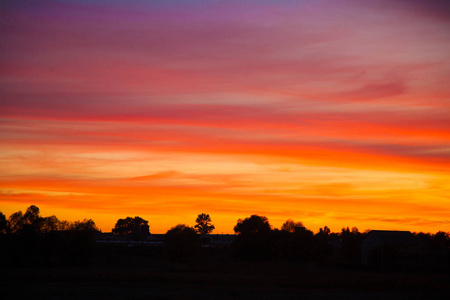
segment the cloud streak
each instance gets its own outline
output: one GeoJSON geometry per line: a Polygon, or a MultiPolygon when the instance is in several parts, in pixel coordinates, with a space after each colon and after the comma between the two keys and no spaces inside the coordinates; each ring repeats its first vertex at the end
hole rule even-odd
{"type": "Polygon", "coordinates": [[[4,2],[0,10],[0,164],[1,205],[10,213],[21,205],[38,203],[74,218],[87,211],[98,217],[105,232],[124,210],[133,215],[141,211],[157,222],[156,231],[163,232],[179,219],[194,217],[204,207],[219,220],[216,229],[230,233],[236,219],[252,213],[266,214],[280,224],[286,218],[301,218],[315,230],[323,225],[380,227],[444,229],[446,218],[435,211],[448,211],[450,152],[450,91],[448,85],[450,42],[449,5],[444,1],[380,1],[365,3],[354,1],[289,1],[165,2],[123,1],[39,1],[4,2]],[[393,207],[392,212],[386,212],[383,207],[393,207]]]}

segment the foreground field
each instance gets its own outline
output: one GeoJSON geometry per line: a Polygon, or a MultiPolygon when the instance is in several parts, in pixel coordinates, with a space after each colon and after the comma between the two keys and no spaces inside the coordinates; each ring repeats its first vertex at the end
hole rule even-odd
{"type": "Polygon", "coordinates": [[[175,264],[164,261],[142,261],[136,260],[113,266],[101,266],[81,268],[2,269],[1,279],[2,299],[189,299],[361,299],[447,299],[450,294],[450,279],[448,273],[429,273],[419,272],[385,273],[329,267],[320,267],[310,264],[266,263],[209,262],[184,264],[175,264]]]}

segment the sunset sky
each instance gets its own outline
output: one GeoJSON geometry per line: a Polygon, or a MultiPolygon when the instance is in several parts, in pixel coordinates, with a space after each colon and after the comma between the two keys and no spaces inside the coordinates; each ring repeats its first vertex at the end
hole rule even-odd
{"type": "Polygon", "coordinates": [[[139,216],[149,221],[151,233],[163,233],[178,223],[193,225],[197,214],[209,213],[218,233],[232,233],[237,220],[255,214],[265,215],[276,229],[287,219],[295,219],[314,231],[326,225],[336,232],[345,227],[435,232],[450,230],[450,5],[447,1],[146,1],[0,1],[0,211],[8,216],[33,204],[39,207],[43,216],[53,215],[66,220],[93,219],[102,231],[109,232],[119,218],[139,216]]]}

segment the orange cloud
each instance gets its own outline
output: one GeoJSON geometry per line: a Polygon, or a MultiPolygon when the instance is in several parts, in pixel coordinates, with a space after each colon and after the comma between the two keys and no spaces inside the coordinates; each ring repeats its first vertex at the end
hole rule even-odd
{"type": "Polygon", "coordinates": [[[275,227],[289,218],[300,220],[315,231],[326,224],[336,231],[345,226],[383,229],[446,230],[449,207],[450,140],[448,75],[450,46],[448,9],[439,3],[377,1],[373,3],[340,1],[326,4],[319,2],[246,3],[234,2],[225,4],[197,1],[180,6],[171,1],[123,5],[119,3],[53,3],[11,3],[2,7],[0,91],[0,206],[6,215],[32,204],[41,205],[43,211],[70,219],[94,218],[104,231],[109,231],[119,217],[138,214],[150,220],[152,233],[161,233],[177,223],[192,223],[197,213],[206,212],[212,216],[218,232],[231,232],[236,220],[254,213],[267,215],[275,227]]]}

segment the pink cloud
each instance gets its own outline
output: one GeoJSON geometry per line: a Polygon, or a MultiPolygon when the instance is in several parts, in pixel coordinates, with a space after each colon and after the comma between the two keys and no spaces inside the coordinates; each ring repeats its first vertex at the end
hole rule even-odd
{"type": "MultiPolygon", "coordinates": [[[[28,2],[2,2],[0,12],[2,42],[0,46],[0,138],[3,151],[30,149],[52,152],[63,149],[69,156],[77,151],[108,152],[124,150],[133,151],[161,152],[179,156],[186,154],[221,154],[276,157],[275,162],[284,161],[373,169],[408,168],[417,172],[448,169],[450,90],[448,85],[450,42],[449,5],[442,1],[380,1],[248,2],[237,1],[217,2],[118,2],[72,3],[56,1],[28,2]]],[[[19,182],[18,187],[55,187],[65,192],[74,188],[86,191],[111,190],[122,197],[130,190],[123,182],[96,182],[94,188],[87,182],[66,182],[51,178],[39,179],[30,175],[31,183],[19,182]]],[[[133,193],[168,192],[155,186],[147,187],[138,184],[179,179],[206,180],[202,177],[193,178],[174,170],[137,178],[126,182],[139,186],[133,193]]],[[[14,160],[7,160],[7,172],[25,161],[35,166],[50,164],[64,171],[64,164],[44,155],[37,160],[10,155],[14,160]]],[[[207,184],[197,191],[181,185],[171,195],[203,198],[231,196],[218,195],[207,184]]],[[[388,217],[378,222],[417,223],[428,218],[407,219],[388,217]]],[[[19,198],[32,199],[32,193],[19,196],[2,195],[1,201],[14,201],[19,198]]],[[[160,205],[187,207],[186,201],[172,199],[160,205]]],[[[227,177],[214,179],[235,188],[239,183],[227,177]]],[[[245,212],[241,207],[229,208],[223,202],[218,210],[245,212]]],[[[271,201],[269,196],[254,197],[255,201],[271,201]]],[[[87,198],[82,198],[80,208],[89,207],[87,198]]],[[[14,186],[14,180],[5,180],[4,187],[14,186]]],[[[137,205],[117,201],[118,206],[137,205]]],[[[345,183],[335,190],[347,191],[345,183]]],[[[205,203],[201,202],[191,204],[197,208],[205,203]]],[[[281,208],[277,211],[282,215],[287,209],[281,208]]],[[[314,211],[313,199],[308,206],[314,211]]],[[[316,205],[326,207],[326,201],[316,205]]]]}

